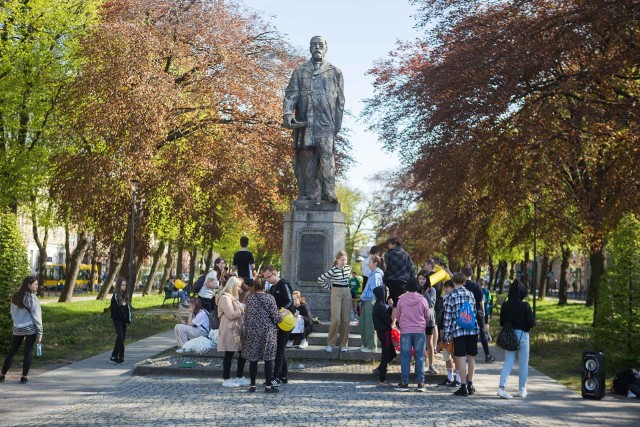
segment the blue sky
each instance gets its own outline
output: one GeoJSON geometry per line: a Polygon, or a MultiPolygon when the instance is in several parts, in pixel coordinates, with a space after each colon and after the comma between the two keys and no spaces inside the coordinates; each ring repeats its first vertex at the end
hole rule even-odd
{"type": "Polygon", "coordinates": [[[316,1],[300,0],[296,1],[274,0],[238,0],[258,12],[281,32],[287,35],[290,42],[308,52],[308,42],[313,35],[320,35],[326,38],[329,48],[327,59],[344,72],[346,107],[355,117],[345,119],[344,125],[352,129],[351,140],[353,147],[353,156],[357,163],[350,169],[346,182],[352,187],[359,188],[367,193],[374,189],[366,179],[376,172],[400,167],[398,156],[384,151],[375,134],[366,131],[364,123],[357,119],[364,106],[363,100],[373,95],[372,78],[364,75],[376,60],[387,57],[389,52],[395,48],[397,40],[413,40],[419,36],[419,31],[414,29],[416,9],[405,0],[382,1],[378,0],[332,0],[316,1]]]}

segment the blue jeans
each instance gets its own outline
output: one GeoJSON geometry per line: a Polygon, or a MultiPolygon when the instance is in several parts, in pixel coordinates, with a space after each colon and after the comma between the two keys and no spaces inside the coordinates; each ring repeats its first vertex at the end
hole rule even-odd
{"type": "Polygon", "coordinates": [[[424,383],[424,370],[426,343],[426,337],[425,333],[403,333],[400,338],[401,380],[402,384],[408,384],[411,361],[411,349],[414,348],[415,367],[415,371],[418,383],[424,383]]]}
{"type": "Polygon", "coordinates": [[[520,342],[520,347],[518,351],[505,351],[505,359],[500,378],[500,387],[507,388],[508,378],[514,364],[516,353],[518,353],[519,364],[518,368],[519,378],[519,390],[522,391],[526,389],[528,374],[528,367],[530,346],[529,339],[529,333],[516,329],[515,332],[520,342]]]}

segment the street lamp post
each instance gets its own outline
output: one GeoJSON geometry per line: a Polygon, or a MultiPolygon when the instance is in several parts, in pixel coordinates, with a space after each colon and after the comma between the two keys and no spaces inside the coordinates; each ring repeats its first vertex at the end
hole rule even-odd
{"type": "Polygon", "coordinates": [[[537,188],[532,191],[533,207],[533,245],[534,243],[533,250],[533,310],[534,316],[536,313],[536,303],[537,285],[538,287],[537,278],[538,261],[537,258],[537,203],[539,199],[540,192],[537,188]]]}
{"type": "Polygon", "coordinates": [[[135,211],[136,203],[136,193],[139,181],[135,179],[131,179],[130,182],[131,186],[132,198],[131,223],[130,237],[130,248],[129,271],[129,300],[131,303],[135,282],[134,262],[135,258],[135,221],[136,215],[135,211]]]}

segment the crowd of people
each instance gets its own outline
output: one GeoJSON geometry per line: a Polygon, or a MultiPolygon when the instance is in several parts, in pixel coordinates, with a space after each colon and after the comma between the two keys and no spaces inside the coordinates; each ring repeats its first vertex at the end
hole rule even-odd
{"type": "MultiPolygon", "coordinates": [[[[479,340],[482,344],[487,364],[496,360],[489,352],[488,342],[491,338],[488,327],[491,294],[486,285],[473,281],[473,268],[466,267],[453,275],[437,258],[427,260],[416,276],[410,255],[402,248],[400,239],[394,237],[387,241],[387,251],[383,256],[378,246],[373,246],[364,264],[359,323],[363,353],[380,352],[380,363],[376,370],[379,387],[391,387],[400,392],[410,390],[409,379],[412,358],[417,379],[416,391],[425,391],[425,374],[437,374],[433,359],[442,352],[448,376],[438,385],[456,388],[454,396],[468,396],[476,393],[473,383],[479,340]],[[389,363],[397,356],[393,330],[399,331],[401,382],[394,386],[386,381],[389,363]]],[[[213,328],[218,330],[216,351],[224,353],[222,386],[227,387],[249,387],[249,392],[255,392],[258,361],[265,361],[265,393],[278,393],[280,385],[288,383],[288,363],[285,350],[296,345],[302,349],[309,347],[307,339],[313,328],[313,318],[304,298],[271,264],[256,272],[253,256],[247,248],[249,240],[244,236],[230,272],[223,258],[216,259],[211,270],[201,276],[199,289],[193,289],[193,298],[184,298],[188,319],[177,316],[178,323],[174,328],[177,346],[181,347],[190,340],[208,336],[213,328]],[[278,326],[291,314],[298,324],[294,330],[278,326]],[[231,364],[236,353],[236,376],[231,379],[231,364]],[[249,360],[249,379],[245,378],[245,365],[249,360]]],[[[530,305],[525,300],[528,289],[517,279],[510,283],[508,298],[501,306],[500,327],[511,324],[519,342],[517,351],[506,351],[497,394],[506,399],[514,398],[507,390],[508,379],[517,354],[519,361],[519,397],[526,398],[529,351],[529,331],[536,324],[530,305]]],[[[23,341],[25,342],[21,382],[27,383],[34,345],[41,342],[43,333],[42,311],[36,294],[38,287],[37,277],[28,276],[11,299],[11,314],[13,321],[13,340],[0,374],[2,383],[23,341]]],[[[330,269],[318,277],[318,283],[331,293],[331,317],[326,350],[331,353],[337,346],[340,352],[347,352],[353,298],[357,291],[346,253],[339,250],[330,269]]],[[[109,363],[124,364],[126,331],[131,322],[131,307],[127,295],[127,281],[120,277],[116,281],[110,308],[116,339],[109,363]]]]}

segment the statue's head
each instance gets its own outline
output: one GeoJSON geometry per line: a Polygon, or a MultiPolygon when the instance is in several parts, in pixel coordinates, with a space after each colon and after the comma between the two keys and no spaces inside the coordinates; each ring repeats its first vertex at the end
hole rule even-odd
{"type": "Polygon", "coordinates": [[[314,36],[310,42],[310,51],[313,61],[320,62],[324,60],[328,48],[326,40],[321,36],[314,36]]]}

